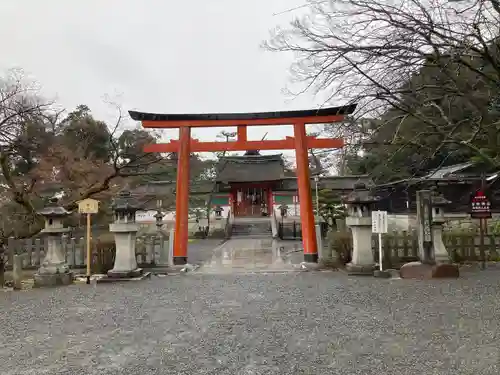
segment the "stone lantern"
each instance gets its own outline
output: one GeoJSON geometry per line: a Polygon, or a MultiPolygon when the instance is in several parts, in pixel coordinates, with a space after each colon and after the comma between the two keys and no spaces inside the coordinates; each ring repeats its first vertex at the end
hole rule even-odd
{"type": "Polygon", "coordinates": [[[282,219],[286,217],[287,217],[288,211],[288,205],[287,205],[283,203],[279,206],[280,214],[280,215],[282,219]]]}
{"type": "Polygon", "coordinates": [[[372,221],[371,214],[375,204],[380,198],[372,195],[370,191],[364,183],[357,183],[351,193],[342,198],[343,203],[347,205],[348,215],[346,219],[346,225],[351,229],[353,241],[353,246],[352,261],[346,267],[349,274],[373,274],[375,263],[372,248],[372,221]]]}
{"type": "Polygon", "coordinates": [[[217,205],[214,210],[216,219],[220,219],[222,216],[223,209],[222,208],[220,205],[217,205]]]}
{"type": "Polygon", "coordinates": [[[52,198],[48,206],[36,213],[44,217],[45,221],[45,228],[40,232],[47,237],[47,246],[44,259],[38,271],[34,276],[34,286],[41,286],[67,285],[73,283],[73,275],[65,261],[65,255],[62,248],[61,238],[63,234],[69,232],[70,228],[64,228],[63,223],[64,218],[68,217],[71,213],[58,204],[58,198],[52,198]]]}
{"type": "Polygon", "coordinates": [[[436,262],[445,263],[450,263],[450,258],[443,241],[443,226],[445,222],[444,208],[452,202],[446,199],[441,195],[434,191],[431,199],[432,205],[432,213],[433,217],[432,224],[433,249],[434,257],[436,262]]]}
{"type": "Polygon", "coordinates": [[[112,206],[114,213],[114,223],[110,224],[110,232],[114,233],[116,249],[115,261],[113,269],[108,272],[108,277],[113,278],[130,278],[142,276],[143,270],[138,268],[136,258],[136,234],[138,230],[138,225],[135,220],[135,213],[142,208],[136,200],[131,195],[130,191],[123,191],[119,193],[112,206]]]}
{"type": "Polygon", "coordinates": [[[162,213],[160,209],[158,209],[155,215],[154,215],[156,223],[156,225],[158,233],[161,231],[161,227],[163,226],[163,217],[166,216],[162,213]]]}

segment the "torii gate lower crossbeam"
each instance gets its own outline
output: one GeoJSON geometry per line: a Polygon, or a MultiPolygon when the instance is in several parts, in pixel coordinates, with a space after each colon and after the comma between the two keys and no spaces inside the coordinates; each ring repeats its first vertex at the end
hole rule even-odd
{"type": "Polygon", "coordinates": [[[299,200],[301,215],[302,237],[304,253],[304,261],[314,263],[318,262],[318,254],[309,170],[308,148],[341,148],[344,142],[340,139],[321,139],[306,136],[306,124],[316,124],[338,122],[343,120],[345,116],[354,112],[356,105],[340,107],[303,111],[274,112],[233,114],[156,114],[132,111],[128,112],[135,121],[141,121],[144,128],[179,128],[179,142],[173,141],[166,144],[154,144],[145,146],[145,152],[178,152],[178,166],[176,186],[176,208],[175,231],[173,257],[174,264],[178,265],[187,264],[188,232],[189,170],[190,152],[215,151],[231,151],[255,149],[295,149],[296,157],[299,200]],[[236,142],[201,142],[191,139],[191,127],[221,127],[237,126],[238,130],[238,138],[236,142]],[[294,137],[288,137],[284,140],[247,141],[247,129],[249,125],[259,126],[268,125],[294,125],[294,137]]]}

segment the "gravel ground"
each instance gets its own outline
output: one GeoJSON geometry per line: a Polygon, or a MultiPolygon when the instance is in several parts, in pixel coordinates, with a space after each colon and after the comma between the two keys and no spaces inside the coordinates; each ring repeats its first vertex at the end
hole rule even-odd
{"type": "Polygon", "coordinates": [[[500,374],[499,348],[497,336],[500,314],[498,306],[500,271],[488,270],[469,274],[457,281],[434,281],[422,282],[350,277],[334,272],[243,275],[194,275],[172,276],[134,283],[90,286],[78,285],[62,288],[0,294],[0,371],[1,375],[22,374],[350,374],[455,374],[500,374]]]}

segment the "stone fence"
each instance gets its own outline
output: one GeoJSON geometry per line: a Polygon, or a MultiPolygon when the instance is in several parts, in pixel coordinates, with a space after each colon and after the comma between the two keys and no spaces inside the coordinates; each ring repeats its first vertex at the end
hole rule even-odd
{"type": "MultiPolygon", "coordinates": [[[[47,238],[21,239],[9,238],[8,245],[4,254],[6,269],[8,270],[12,269],[14,255],[23,255],[23,269],[38,269],[45,256],[47,247],[47,238]]],[[[168,237],[155,235],[144,235],[136,238],[136,257],[138,266],[146,268],[154,266],[159,263],[161,252],[168,252],[169,246],[169,242],[168,237]]],[[[84,237],[74,238],[64,235],[61,238],[61,244],[65,257],[68,266],[73,269],[85,268],[87,263],[86,240],[84,237]]],[[[97,242],[92,242],[92,246],[93,265],[98,255],[97,246],[97,242]]],[[[114,243],[110,243],[109,246],[114,248],[114,243]]]]}

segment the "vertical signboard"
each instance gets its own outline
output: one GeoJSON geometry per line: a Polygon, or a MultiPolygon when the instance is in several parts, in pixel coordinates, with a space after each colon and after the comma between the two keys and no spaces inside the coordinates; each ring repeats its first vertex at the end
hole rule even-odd
{"type": "Polygon", "coordinates": [[[388,224],[387,211],[372,211],[372,233],[378,234],[379,259],[379,268],[381,272],[383,269],[383,259],[382,238],[382,234],[387,233],[388,231],[388,224]]]}

